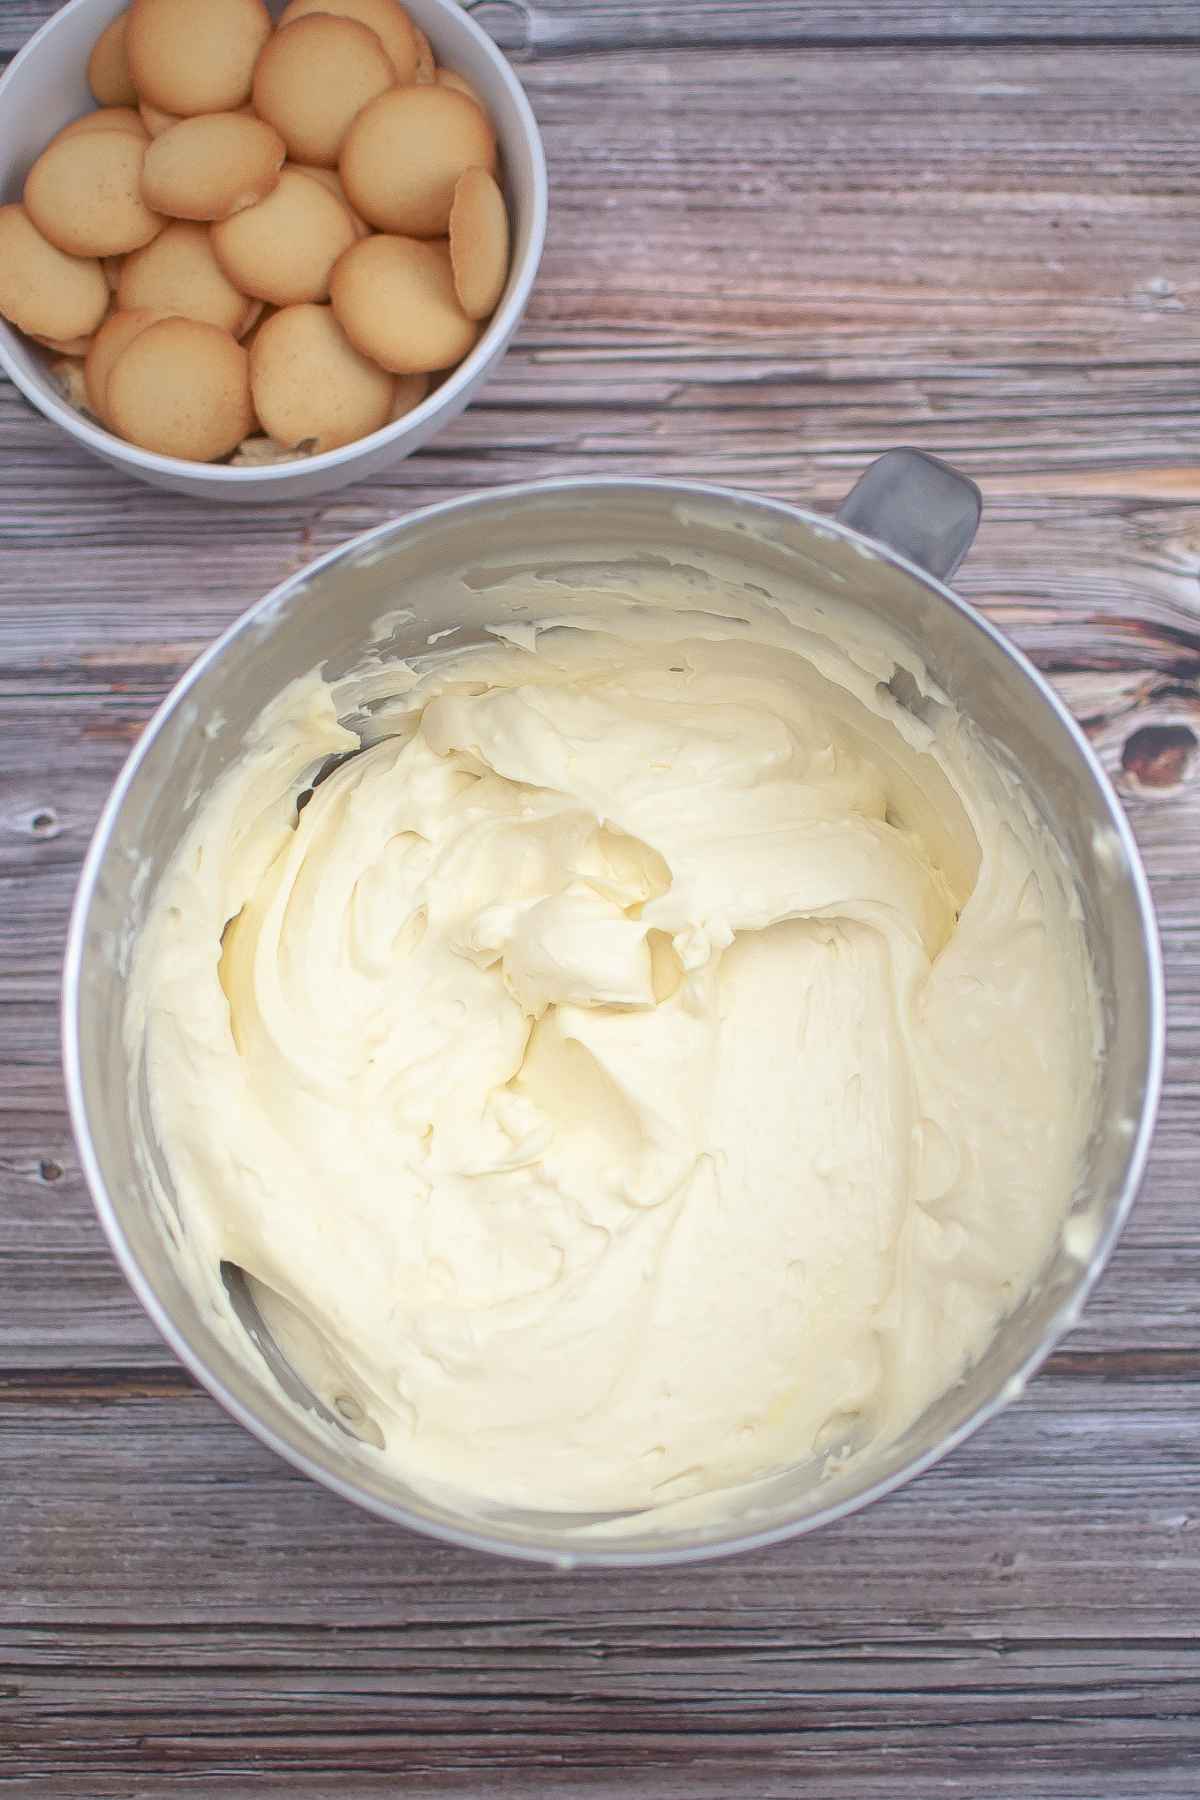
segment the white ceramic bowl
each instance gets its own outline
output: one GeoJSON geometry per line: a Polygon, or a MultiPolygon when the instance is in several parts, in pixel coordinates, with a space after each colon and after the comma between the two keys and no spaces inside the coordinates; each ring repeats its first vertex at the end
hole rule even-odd
{"type": "MultiPolygon", "coordinates": [[[[344,487],[413,452],[463,410],[505,350],[523,314],[542,254],[547,214],[547,179],[540,133],[525,95],[500,50],[454,0],[403,0],[408,12],[430,38],[438,63],[463,73],[484,99],[497,132],[513,229],[512,264],[502,301],[469,357],[418,407],[394,423],[346,446],[296,462],[255,469],[193,462],[146,452],[111,434],[66,403],[49,371],[50,356],[0,319],[0,364],[29,400],[53,423],[101,459],[152,485],[191,495],[226,501],[292,499],[344,487]]],[[[71,0],[29,40],[0,81],[0,201],[19,200],[29,166],[58,129],[95,105],[86,82],[86,61],[97,36],[128,0],[71,0]]],[[[284,0],[267,0],[273,11],[280,11],[284,0]]]]}

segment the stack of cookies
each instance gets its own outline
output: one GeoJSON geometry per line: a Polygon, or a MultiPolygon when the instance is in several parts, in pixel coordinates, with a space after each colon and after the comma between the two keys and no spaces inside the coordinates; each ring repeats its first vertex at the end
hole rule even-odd
{"type": "Polygon", "coordinates": [[[462,76],[436,66],[428,41],[397,0],[290,0],[275,27],[262,0],[133,0],[96,41],[86,72],[99,108],[61,130],[30,168],[21,203],[0,207],[0,313],[50,351],[67,397],[116,434],[146,450],[190,460],[259,463],[328,451],[378,430],[416,405],[471,349],[502,293],[509,265],[509,220],[497,177],[497,141],[485,107],[462,76]]]}

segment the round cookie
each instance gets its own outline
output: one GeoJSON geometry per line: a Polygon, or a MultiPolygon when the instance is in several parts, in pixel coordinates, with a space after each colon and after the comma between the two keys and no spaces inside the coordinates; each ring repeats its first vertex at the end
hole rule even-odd
{"type": "Polygon", "coordinates": [[[413,28],[417,46],[417,67],[414,79],[417,84],[426,85],[434,83],[436,79],[436,64],[431,44],[423,29],[414,23],[413,28]]]}
{"type": "Polygon", "coordinates": [[[348,209],[318,181],[286,166],[275,189],[261,202],[211,227],[212,247],[229,280],[244,293],[282,306],[328,299],[330,271],[340,255],[357,239],[348,209]]]}
{"type": "Polygon", "coordinates": [[[279,28],[286,27],[298,18],[318,13],[354,19],[375,33],[393,65],[397,82],[404,83],[415,81],[418,67],[417,29],[398,0],[291,0],[279,18],[279,28]]]}
{"type": "Polygon", "coordinates": [[[291,447],[304,443],[318,453],[344,445],[375,431],[388,421],[394,394],[394,379],[352,347],[328,305],[301,304],[278,311],[256,335],[250,362],[252,399],[260,424],[276,443],[291,447]]]}
{"type": "Polygon", "coordinates": [[[431,384],[428,374],[403,374],[396,376],[389,422],[395,422],[414,409],[428,396],[431,384]]]}
{"type": "Polygon", "coordinates": [[[69,256],[43,237],[21,204],[0,205],[0,313],[23,331],[65,341],[89,334],[99,325],[109,307],[110,291],[98,259],[69,256]]]}
{"type": "Polygon", "coordinates": [[[149,133],[136,106],[102,107],[86,114],[61,129],[49,143],[53,145],[75,135],[92,131],[119,131],[139,137],[144,142],[149,141],[149,133]]]}
{"type": "Polygon", "coordinates": [[[343,204],[352,220],[358,237],[369,235],[371,229],[350,206],[336,169],[321,167],[315,165],[295,164],[296,170],[319,182],[343,204]]]}
{"type": "Polygon", "coordinates": [[[222,112],[184,119],[154,139],[147,150],[142,172],[142,196],[148,205],[177,219],[221,220],[263,199],[277,184],[285,156],[284,141],[270,125],[240,112],[222,112]]]}
{"type": "Polygon", "coordinates": [[[138,96],[130,72],[126,51],[127,13],[120,13],[102,32],[93,47],[87,65],[88,84],[98,104],[103,107],[136,107],[138,96]]]}
{"type": "Polygon", "coordinates": [[[238,330],[234,334],[248,349],[248,343],[256,328],[262,321],[267,304],[256,299],[249,301],[248,310],[238,330]]]}
{"type": "Polygon", "coordinates": [[[258,115],[275,127],[287,144],[288,155],[298,162],[333,167],[348,127],[364,105],[394,85],[394,68],[375,33],[353,19],[313,12],[277,30],[260,55],[254,74],[253,101],[258,115]]]}
{"type": "Polygon", "coordinates": [[[149,243],[162,230],[165,220],[145,206],[139,185],[146,144],[132,133],[105,131],[75,134],[50,145],[33,164],[25,182],[24,203],[35,225],[52,243],[69,254],[97,257],[128,252],[149,243]]]}
{"type": "Polygon", "coordinates": [[[481,320],[492,314],[503,292],[509,266],[509,223],[503,195],[493,176],[484,169],[473,168],[465,171],[456,184],[449,222],[449,248],[455,291],[465,314],[473,320],[481,320]]]}
{"type": "Polygon", "coordinates": [[[255,62],[272,29],[272,21],[262,0],[133,0],[127,17],[126,48],[131,76],[140,98],[155,108],[182,116],[235,109],[249,99],[255,62]]]}
{"type": "Polygon", "coordinates": [[[139,447],[165,455],[205,462],[230,453],[254,427],[247,352],[225,331],[195,320],[173,317],[152,324],[133,338],[113,364],[107,384],[107,408],[112,429],[139,447]]]}
{"type": "MultiPolygon", "coordinates": [[[[167,112],[141,101],[138,110],[139,119],[148,137],[152,139],[157,137],[181,122],[182,115],[167,112]]],[[[228,109],[247,116],[256,116],[252,105],[247,103],[234,109],[228,109]]]]}
{"type": "Polygon", "coordinates": [[[437,84],[394,88],[368,104],[351,125],[341,151],[339,171],[350,204],[370,223],[388,232],[429,239],[447,231],[455,184],[466,169],[476,166],[492,171],[496,164],[496,142],[489,120],[477,105],[453,89],[437,84]]]}
{"type": "Polygon", "coordinates": [[[139,105],[139,115],[149,138],[153,139],[180,122],[180,115],[165,111],[142,101],[139,105]]]}
{"type": "Polygon", "coordinates": [[[128,311],[116,311],[107,318],[92,339],[84,363],[84,375],[89,407],[101,422],[107,422],[107,387],[112,368],[123,351],[141,332],[159,321],[172,315],[156,309],[139,308],[128,311]]]}
{"type": "Polygon", "coordinates": [[[94,339],[91,335],[85,334],[68,339],[60,339],[34,334],[35,340],[58,356],[70,359],[77,359],[85,356],[94,339]]]}
{"type": "Polygon", "coordinates": [[[384,368],[400,374],[433,372],[459,363],[477,339],[477,326],[463,314],[454,290],[448,251],[444,244],[378,234],[358,242],[337,262],[331,286],[334,313],[354,346],[384,368]]]}
{"type": "Polygon", "coordinates": [[[121,311],[145,307],[212,324],[238,337],[253,315],[251,299],[228,279],[214,253],[208,226],[196,222],[172,220],[151,244],[124,259],[117,291],[117,302],[121,311]]]}
{"type": "Polygon", "coordinates": [[[280,309],[261,302],[255,302],[259,309],[258,314],[240,335],[240,340],[247,351],[251,351],[259,333],[268,321],[275,316],[280,309]]]}
{"type": "Polygon", "coordinates": [[[462,94],[486,111],[482,99],[466,78],[454,70],[439,68],[436,72],[436,80],[438,84],[452,89],[462,94]]]}

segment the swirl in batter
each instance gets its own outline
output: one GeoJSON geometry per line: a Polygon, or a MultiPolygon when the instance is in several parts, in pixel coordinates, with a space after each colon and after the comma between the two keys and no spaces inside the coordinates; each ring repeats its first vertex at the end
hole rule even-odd
{"type": "Polygon", "coordinates": [[[764,609],[759,631],[598,601],[592,616],[395,673],[395,693],[365,737],[341,724],[352,683],[333,693],[316,674],[283,693],[196,819],[160,891],[135,964],[130,1020],[195,1270],[240,1265],[309,1378],[406,1477],[492,1501],[563,1509],[642,1508],[709,1492],[791,1464],[889,1441],[962,1374],[1035,1279],[1062,1225],[1089,1120],[1097,1026],[1077,902],[1058,851],[999,763],[927,679],[913,710],[831,628],[788,630],[764,609]]]}

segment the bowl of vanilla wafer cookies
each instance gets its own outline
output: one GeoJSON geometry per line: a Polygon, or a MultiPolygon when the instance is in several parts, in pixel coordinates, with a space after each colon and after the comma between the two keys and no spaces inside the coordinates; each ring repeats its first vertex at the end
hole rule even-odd
{"type": "Polygon", "coordinates": [[[154,485],[222,500],[293,498],[345,486],[412,452],[464,408],[503,353],[525,309],[544,241],[548,189],[540,137],[524,92],[499,49],[453,0],[70,0],[16,57],[0,84],[0,363],[44,416],[103,459],[154,485]]]}

